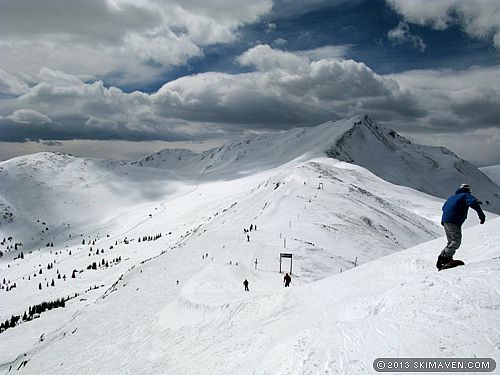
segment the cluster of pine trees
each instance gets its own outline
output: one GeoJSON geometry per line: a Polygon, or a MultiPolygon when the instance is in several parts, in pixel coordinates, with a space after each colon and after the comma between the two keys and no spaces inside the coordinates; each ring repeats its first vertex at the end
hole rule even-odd
{"type": "Polygon", "coordinates": [[[9,328],[15,327],[20,321],[24,321],[23,322],[32,320],[37,317],[43,312],[57,308],[61,307],[65,307],[66,301],[70,299],[69,296],[66,298],[61,298],[54,301],[45,302],[32,306],[31,305],[26,313],[26,310],[22,316],[18,315],[12,315],[12,317],[4,322],[0,324],[0,334],[9,328]]]}
{"type": "Polygon", "coordinates": [[[0,287],[1,290],[4,290],[4,288],[7,292],[11,290],[12,289],[17,287],[17,284],[15,283],[11,284],[9,279],[8,281],[4,278],[1,286],[0,287]]]}
{"type": "MultiPolygon", "coordinates": [[[[18,250],[19,247],[23,246],[23,244],[22,242],[18,242],[13,244],[12,245],[13,238],[14,237],[10,236],[6,239],[5,237],[0,243],[0,245],[5,246],[8,242],[12,243],[9,245],[7,245],[6,249],[7,251],[12,250],[18,250]]],[[[3,252],[2,253],[3,255],[3,252]]]]}
{"type": "MultiPolygon", "coordinates": [[[[162,235],[160,232],[159,234],[158,234],[151,236],[143,236],[142,238],[142,242],[149,241],[155,241],[163,236],[162,235]]],[[[138,241],[139,242],[141,242],[141,238],[139,236],[138,241]]]]}
{"type": "MultiPolygon", "coordinates": [[[[105,252],[104,249],[101,249],[101,250],[98,248],[97,247],[95,255],[99,255],[100,253],[103,254],[105,252]]],[[[88,256],[91,256],[92,254],[93,249],[91,246],[89,250],[90,251],[88,256]]]]}
{"type": "Polygon", "coordinates": [[[22,259],[24,259],[24,254],[21,250],[21,253],[16,256],[13,260],[22,259]]]}
{"type": "MultiPolygon", "coordinates": [[[[99,262],[100,263],[94,262],[91,264],[87,265],[87,270],[97,270],[98,267],[104,267],[108,268],[110,265],[110,261],[103,259],[99,262]]],[[[121,256],[118,257],[111,260],[111,264],[115,263],[119,263],[121,260],[121,256]]]]}

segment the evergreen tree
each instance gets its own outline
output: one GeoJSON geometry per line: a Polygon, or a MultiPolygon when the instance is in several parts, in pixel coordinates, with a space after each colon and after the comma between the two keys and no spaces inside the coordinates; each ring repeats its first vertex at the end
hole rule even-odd
{"type": "Polygon", "coordinates": [[[53,288],[55,286],[55,282],[53,278],[52,280],[51,285],[53,288]]]}
{"type": "Polygon", "coordinates": [[[39,286],[39,290],[43,289],[42,288],[42,285],[40,281],[39,286]]]}

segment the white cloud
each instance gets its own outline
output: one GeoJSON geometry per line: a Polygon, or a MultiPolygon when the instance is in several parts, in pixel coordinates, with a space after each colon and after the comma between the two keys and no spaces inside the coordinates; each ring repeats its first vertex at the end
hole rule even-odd
{"type": "MultiPolygon", "coordinates": [[[[413,120],[406,130],[408,131],[422,134],[423,139],[431,138],[431,134],[435,135],[437,140],[441,139],[443,144],[457,143],[461,141],[466,143],[461,149],[469,148],[470,152],[481,150],[478,155],[482,155],[487,151],[481,147],[478,134],[488,133],[493,137],[488,140],[491,147],[491,139],[500,139],[500,65],[486,68],[475,67],[461,71],[447,70],[418,70],[389,75],[403,88],[411,91],[428,113],[425,117],[413,120]],[[461,134],[472,133],[477,134],[469,141],[468,137],[461,134]]],[[[471,159],[476,160],[484,156],[479,156],[471,159]]],[[[498,144],[497,146],[496,156],[498,159],[498,144]]],[[[490,159],[495,157],[490,153],[490,159]]]]}
{"type": "Polygon", "coordinates": [[[66,137],[73,132],[76,138],[105,139],[111,138],[138,139],[195,139],[210,136],[219,136],[222,132],[241,131],[246,128],[265,129],[317,124],[328,119],[342,117],[368,110],[378,114],[385,119],[400,116],[420,116],[422,110],[409,90],[401,90],[396,81],[376,74],[364,64],[349,60],[323,59],[316,60],[319,56],[313,53],[314,59],[302,52],[292,53],[273,49],[264,44],[250,49],[237,59],[242,64],[255,67],[255,72],[242,74],[206,73],[183,77],[167,83],[155,93],[150,95],[140,92],[126,93],[115,87],[105,87],[101,81],[87,83],[75,76],[44,68],[36,75],[38,82],[15,100],[2,104],[0,114],[28,109],[44,113],[55,122],[50,128],[51,134],[60,133],[66,137]]]}
{"type": "Polygon", "coordinates": [[[287,71],[294,71],[298,72],[308,68],[309,64],[309,59],[306,57],[298,56],[297,54],[274,49],[267,45],[259,45],[248,50],[237,59],[239,63],[244,66],[254,66],[261,71],[266,71],[274,69],[281,69],[287,71]]]}
{"type": "Polygon", "coordinates": [[[190,0],[144,1],[120,0],[90,0],[82,2],[41,2],[37,0],[20,0],[13,2],[2,2],[0,6],[0,68],[12,74],[19,73],[34,74],[44,67],[76,75],[87,74],[97,76],[113,74],[115,81],[122,83],[155,81],[167,69],[173,66],[186,63],[190,58],[203,55],[202,46],[218,43],[227,43],[237,39],[238,28],[244,24],[254,22],[271,10],[271,0],[241,1],[223,0],[212,2],[190,0]]]}
{"type": "Polygon", "coordinates": [[[14,76],[1,69],[0,70],[0,93],[6,94],[17,95],[24,93],[28,90],[28,85],[25,81],[14,76]]]}
{"type": "Polygon", "coordinates": [[[30,109],[21,109],[16,111],[12,114],[6,117],[17,123],[30,124],[39,124],[50,123],[53,121],[49,117],[37,111],[30,109]]]}
{"type": "Polygon", "coordinates": [[[273,45],[278,46],[282,46],[286,44],[287,44],[287,40],[282,38],[278,38],[273,41],[273,45]]]}
{"type": "Polygon", "coordinates": [[[407,23],[405,22],[400,22],[396,28],[392,29],[388,32],[388,38],[393,42],[398,44],[402,43],[411,42],[414,46],[414,47],[418,49],[422,52],[425,50],[426,46],[423,40],[417,35],[412,34],[407,23]]]}
{"type": "Polygon", "coordinates": [[[460,26],[468,34],[476,38],[487,39],[491,38],[496,48],[500,48],[500,2],[497,0],[476,0],[472,1],[460,0],[385,0],[391,5],[393,9],[404,17],[407,22],[420,25],[427,25],[435,29],[445,29],[451,25],[456,24],[460,26]]]}
{"type": "Polygon", "coordinates": [[[350,45],[342,45],[338,46],[325,46],[310,50],[306,50],[299,53],[308,57],[312,60],[333,59],[344,59],[349,51],[351,47],[350,45]]]}
{"type": "Polygon", "coordinates": [[[459,142],[461,133],[488,129],[495,134],[500,133],[500,67],[474,68],[460,71],[444,70],[422,70],[382,76],[375,73],[365,64],[353,61],[327,58],[318,60],[301,52],[294,53],[277,50],[265,45],[259,45],[248,50],[239,57],[238,62],[255,68],[254,72],[237,74],[217,73],[212,72],[187,76],[165,83],[155,94],[148,94],[140,92],[126,93],[115,87],[105,87],[101,81],[86,82],[76,76],[45,69],[36,74],[37,83],[20,96],[1,103],[0,114],[8,118],[0,121],[3,141],[21,141],[26,138],[35,139],[103,139],[184,141],[211,138],[254,129],[281,129],[305,125],[314,125],[330,119],[337,119],[356,114],[367,113],[397,130],[421,135],[432,134],[459,142]],[[9,125],[6,120],[29,122],[34,125],[30,133],[27,124],[20,128],[9,125]],[[53,122],[41,125],[47,118],[53,122]]]}

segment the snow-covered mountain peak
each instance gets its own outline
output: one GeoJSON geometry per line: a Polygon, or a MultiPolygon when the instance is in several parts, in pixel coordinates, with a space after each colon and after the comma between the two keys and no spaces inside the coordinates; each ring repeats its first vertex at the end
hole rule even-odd
{"type": "Polygon", "coordinates": [[[411,187],[426,193],[444,198],[451,195],[464,181],[472,186],[474,194],[483,202],[486,209],[500,214],[500,187],[470,163],[460,158],[451,151],[443,147],[434,147],[415,144],[391,129],[378,124],[367,115],[360,115],[337,121],[330,121],[314,127],[292,129],[287,131],[256,136],[228,144],[197,154],[187,150],[165,150],[147,157],[136,163],[141,166],[166,169],[212,179],[229,178],[259,172],[285,164],[301,162],[325,156],[362,166],[386,180],[396,184],[411,187]]]}

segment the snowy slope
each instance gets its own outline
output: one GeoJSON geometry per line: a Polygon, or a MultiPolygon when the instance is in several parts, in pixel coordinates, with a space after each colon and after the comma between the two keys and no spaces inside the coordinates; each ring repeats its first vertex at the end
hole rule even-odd
{"type": "MultiPolygon", "coordinates": [[[[438,273],[433,269],[435,257],[445,240],[441,238],[377,260],[317,282],[305,285],[295,284],[287,291],[280,287],[280,274],[271,274],[277,281],[264,289],[259,282],[270,278],[267,271],[238,270],[234,267],[209,262],[194,264],[187,257],[188,248],[170,252],[133,270],[124,277],[113,291],[100,298],[59,327],[50,330],[43,342],[36,344],[10,364],[20,374],[56,374],[60,373],[99,374],[119,373],[152,374],[172,373],[179,374],[226,374],[230,373],[253,374],[373,374],[372,363],[376,357],[491,357],[499,361],[500,320],[499,271],[500,236],[498,232],[499,218],[481,226],[476,226],[465,231],[460,256],[468,264],[463,267],[438,273]],[[234,291],[243,277],[250,278],[251,293],[234,291]],[[216,294],[209,286],[219,280],[216,294]],[[174,281],[182,275],[183,283],[178,287],[174,281]],[[213,269],[217,269],[218,279],[214,280],[213,269]]],[[[5,332],[4,342],[13,342],[22,326],[5,332]]]]}
{"type": "MultiPolygon", "coordinates": [[[[45,247],[48,242],[63,243],[72,236],[73,239],[86,231],[93,231],[115,225],[110,221],[119,214],[124,216],[127,211],[139,206],[144,206],[166,195],[184,194],[187,185],[167,170],[152,170],[130,166],[123,162],[79,158],[67,154],[44,152],[16,158],[0,163],[0,208],[11,215],[0,217],[0,237],[13,236],[13,241],[22,241],[25,249],[45,247]]],[[[6,251],[6,246],[0,246],[0,251],[6,251]]]]}
{"type": "Polygon", "coordinates": [[[333,158],[365,167],[378,176],[395,184],[407,186],[432,195],[445,198],[453,194],[460,185],[465,182],[470,184],[475,195],[483,202],[485,210],[500,213],[500,187],[469,162],[459,158],[449,150],[443,147],[434,147],[414,144],[392,130],[379,125],[367,116],[359,116],[308,128],[298,128],[278,134],[258,136],[197,154],[184,150],[165,150],[139,161],[139,165],[178,171],[187,169],[191,173],[201,173],[207,178],[212,174],[232,177],[245,175],[287,163],[293,160],[305,160],[326,155],[333,158]]]}
{"type": "Polygon", "coordinates": [[[197,261],[205,249],[217,252],[217,261],[225,263],[229,261],[252,264],[257,257],[261,266],[274,269],[279,252],[293,252],[295,257],[294,272],[307,282],[319,279],[388,254],[441,235],[438,220],[441,201],[406,188],[393,186],[359,167],[325,158],[278,168],[241,179],[206,183],[190,186],[184,194],[165,195],[161,201],[130,209],[97,228],[92,225],[81,235],[31,253],[26,252],[25,259],[0,258],[0,271],[12,283],[17,282],[17,288],[2,297],[6,303],[0,306],[0,322],[14,314],[21,314],[28,305],[81,292],[95,285],[110,285],[125,270],[148,258],[186,242],[196,232],[198,237],[188,242],[197,251],[192,255],[197,261]],[[94,261],[110,260],[120,255],[124,262],[101,272],[86,271],[86,267],[94,261]],[[46,288],[45,284],[57,276],[56,271],[69,277],[74,269],[83,271],[78,279],[60,283],[54,288],[46,288]],[[152,243],[138,242],[141,237],[162,233],[163,237],[152,243]],[[243,228],[249,228],[251,223],[258,225],[258,231],[250,234],[251,243],[247,241],[243,228]],[[49,271],[45,270],[48,263],[57,263],[57,267],[49,271]],[[44,281],[43,289],[39,290],[37,284],[44,281]],[[324,189],[317,190],[321,182],[324,189]],[[43,268],[42,277],[37,273],[43,268]],[[130,244],[124,244],[126,236],[130,244]]]}
{"type": "MultiPolygon", "coordinates": [[[[40,316],[0,333],[0,373],[40,374],[75,373],[214,374],[365,373],[371,370],[371,362],[376,356],[405,355],[481,356],[498,358],[498,316],[498,230],[499,218],[488,212],[486,225],[480,227],[473,211],[465,224],[464,244],[458,253],[468,266],[437,274],[433,262],[446,241],[441,237],[440,213],[443,200],[398,184],[387,182],[363,167],[325,156],[325,151],[350,143],[355,134],[385,132],[362,118],[254,138],[198,154],[183,150],[166,150],[133,164],[44,153],[14,159],[0,164],[0,200],[14,214],[5,216],[0,226],[0,239],[13,235],[0,250],[20,240],[25,245],[0,257],[0,323],[27,310],[29,306],[69,296],[66,307],[43,312],[40,316]],[[293,287],[283,291],[279,272],[279,252],[293,253],[293,287]],[[250,293],[243,292],[243,279],[250,280],[250,293]],[[246,232],[251,223],[258,226],[256,231],[246,232]],[[23,251],[25,259],[13,259],[23,251]],[[49,239],[55,246],[43,247],[49,239]],[[95,261],[96,269],[88,268],[95,261]]],[[[360,154],[382,152],[379,145],[356,151],[360,154]]]]}
{"type": "Polygon", "coordinates": [[[492,166],[478,168],[494,182],[498,185],[500,185],[500,165],[496,165],[492,166]]]}

